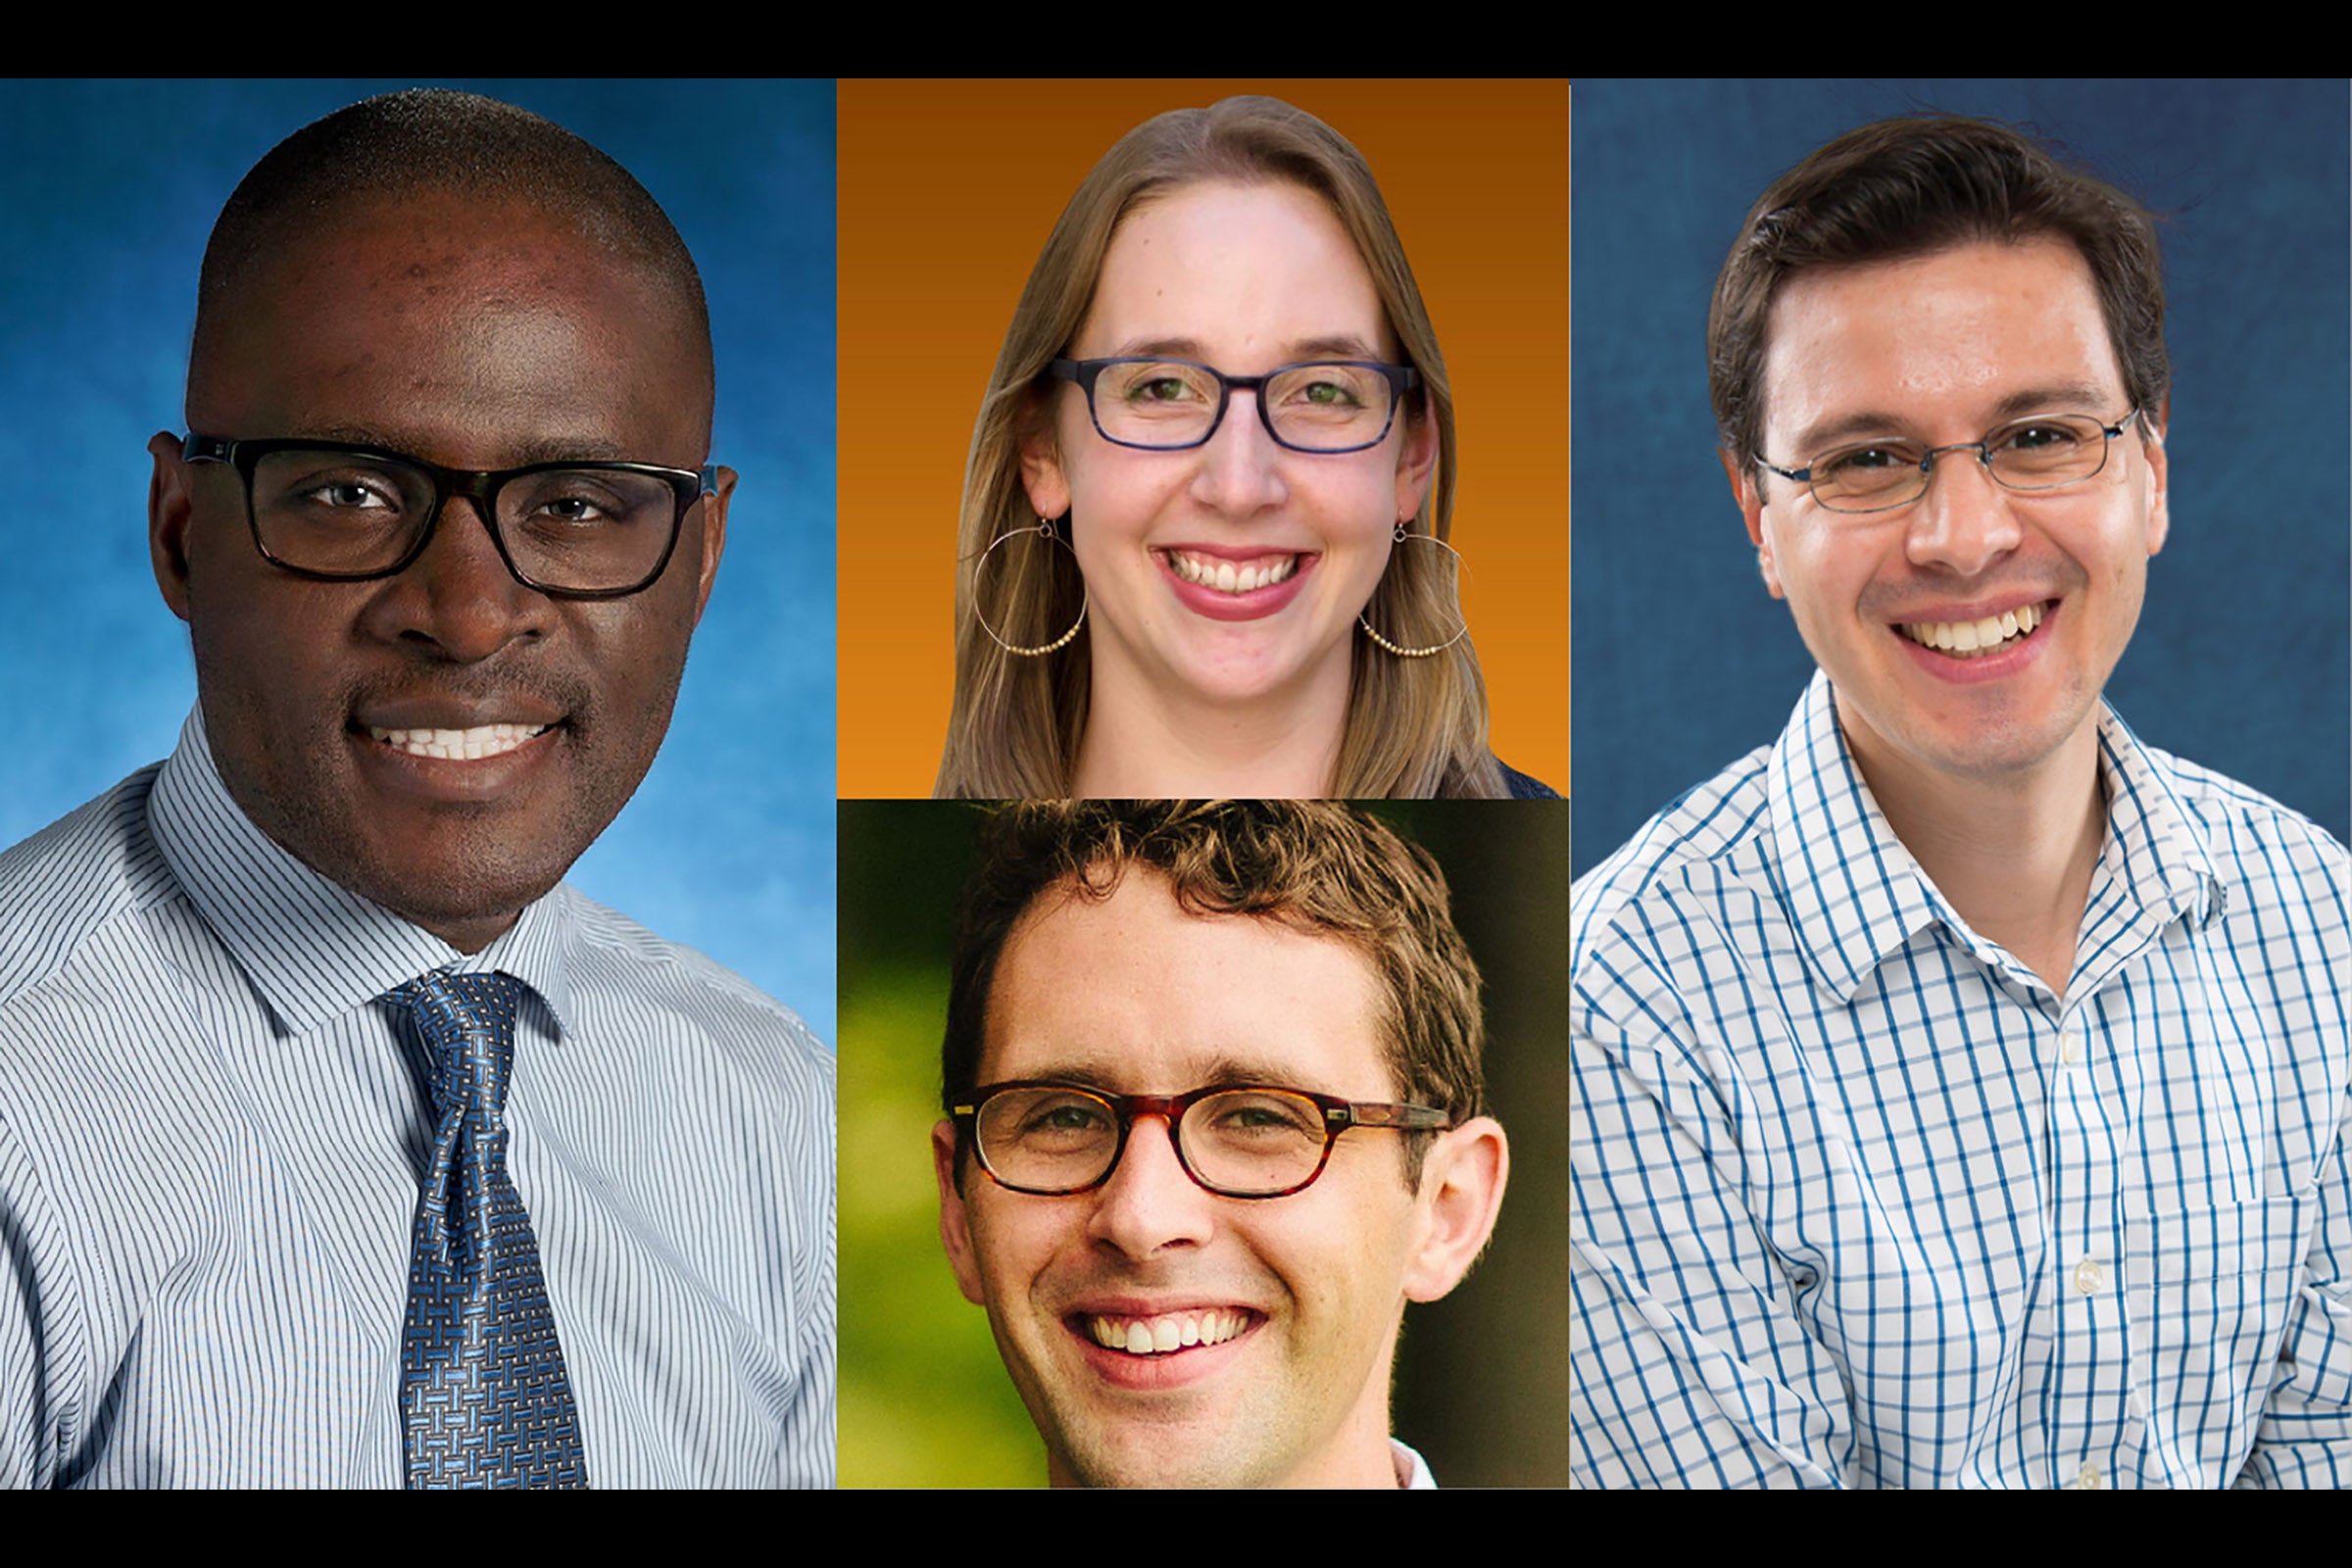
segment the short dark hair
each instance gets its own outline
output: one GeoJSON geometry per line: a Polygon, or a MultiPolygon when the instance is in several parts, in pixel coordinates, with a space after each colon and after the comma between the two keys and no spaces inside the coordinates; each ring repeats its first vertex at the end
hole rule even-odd
{"type": "MultiPolygon", "coordinates": [[[[2164,294],[2155,221],[2147,210],[2118,188],[2062,163],[2034,140],[1997,122],[1943,117],[1908,117],[1866,124],[1822,146],[1773,183],[1753,205],[1718,277],[1708,324],[1710,383],[1719,440],[1742,464],[1760,454],[1770,311],[1781,287],[1799,271],[1919,257],[1971,242],[2017,243],[2046,235],[2071,242],[2088,267],[2129,400],[2152,420],[2160,417],[2171,380],[2163,333],[2164,294]]],[[[1802,453],[1779,455],[1782,462],[1804,462],[1802,453]]]]}
{"type": "Polygon", "coordinates": [[[192,405],[213,346],[231,328],[240,287],[257,263],[354,206],[434,190],[520,202],[573,226],[584,240],[640,266],[673,299],[701,362],[703,384],[712,384],[708,306],[696,266],[666,213],[629,172],[587,141],[537,115],[492,98],[445,89],[418,88],[372,97],[340,109],[297,130],[266,154],[241,180],[217,219],[203,259],[189,377],[192,405]]]}
{"type": "MultiPolygon", "coordinates": [[[[1484,1029],[1478,969],[1451,919],[1448,890],[1434,858],[1356,807],[1323,802],[1213,802],[1056,801],[1019,803],[995,809],[982,829],[978,860],[960,899],[942,1057],[943,1108],[961,1102],[976,1086],[996,970],[1008,937],[1041,896],[1054,893],[1101,901],[1136,867],[1164,878],[1180,906],[1192,914],[1258,917],[1347,942],[1368,961],[1380,987],[1383,1053],[1397,1094],[1407,1102],[1446,1110],[1455,1124],[1486,1112],[1482,1060],[1484,1029]]],[[[1427,1136],[1408,1137],[1406,1179],[1417,1186],[1427,1136]]]]}

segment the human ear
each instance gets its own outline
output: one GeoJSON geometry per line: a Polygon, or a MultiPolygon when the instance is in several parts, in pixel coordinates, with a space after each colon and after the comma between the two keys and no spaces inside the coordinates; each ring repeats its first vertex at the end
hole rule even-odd
{"type": "Polygon", "coordinates": [[[2168,493],[2169,462],[2164,439],[2169,425],[2169,395],[2155,412],[2141,415],[2146,429],[2142,449],[2150,469],[2151,487],[2147,509],[2147,554],[2152,557],[2162,550],[2169,530],[2168,493]]]}
{"type": "Polygon", "coordinates": [[[149,500],[150,559],[158,586],[167,605],[179,619],[189,619],[187,535],[192,510],[189,466],[181,458],[181,441],[169,432],[158,432],[147,445],[154,462],[149,500]]]}
{"type": "Polygon", "coordinates": [[[1407,411],[1404,417],[1404,435],[1399,447],[1396,474],[1396,521],[1407,524],[1419,514],[1433,479],[1439,453],[1438,429],[1434,418],[1407,411]]]}
{"type": "Polygon", "coordinates": [[[709,600],[725,544],[727,512],[739,477],[737,471],[723,466],[718,467],[715,493],[705,497],[702,504],[702,550],[695,620],[698,625],[709,600]]]}
{"type": "Polygon", "coordinates": [[[1022,480],[1032,507],[1040,518],[1051,519],[1065,516],[1071,510],[1070,488],[1059,456],[1056,438],[1052,428],[1042,428],[1024,439],[1021,450],[1022,480]]]}
{"type": "Polygon", "coordinates": [[[1757,552],[1759,569],[1769,593],[1776,599],[1786,598],[1762,520],[1763,504],[1759,484],[1751,466],[1739,462],[1729,449],[1719,448],[1719,456],[1743,517],[1748,536],[1757,552]]]}
{"type": "Polygon", "coordinates": [[[932,1148],[941,1202],[940,1231],[943,1246],[963,1296],[973,1304],[986,1305],[966,1210],[956,1179],[956,1131],[953,1121],[941,1119],[932,1130],[932,1148]]]}
{"type": "Polygon", "coordinates": [[[1423,1214],[1424,1233],[1404,1274],[1404,1294],[1409,1300],[1426,1301],[1442,1298],[1459,1283],[1489,1242],[1509,1174],[1507,1141],[1499,1122],[1482,1115],[1439,1137],[1425,1158],[1417,1203],[1423,1214]]]}

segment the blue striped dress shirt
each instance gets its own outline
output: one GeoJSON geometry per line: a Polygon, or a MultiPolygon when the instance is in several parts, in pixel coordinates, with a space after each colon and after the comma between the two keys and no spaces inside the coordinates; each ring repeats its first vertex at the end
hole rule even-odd
{"type": "Polygon", "coordinates": [[[0,1486],[401,1486],[400,1353],[414,1217],[434,1130],[422,1052],[385,992],[438,967],[506,972],[526,983],[507,1108],[511,1173],[534,1225],[593,1486],[830,1486],[834,1472],[835,1256],[832,1058],[794,1015],[730,972],[560,885],[472,958],[318,875],[254,828],[222,787],[196,715],[172,757],[0,857],[0,1486]]]}
{"type": "Polygon", "coordinates": [[[1816,676],[1783,737],[1673,805],[1573,890],[1571,1475],[1583,1487],[2340,1487],[2352,1485],[2352,1174],[2345,1146],[2352,1066],[2345,851],[2323,831],[2255,792],[2145,747],[2106,709],[2097,732],[2108,822],[2064,997],[1958,917],[1890,830],[1845,751],[1827,678],[1816,676]]]}

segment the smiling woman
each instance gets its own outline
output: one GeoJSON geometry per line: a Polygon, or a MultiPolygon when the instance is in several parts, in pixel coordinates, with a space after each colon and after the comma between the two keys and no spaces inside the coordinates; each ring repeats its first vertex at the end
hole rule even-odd
{"type": "Polygon", "coordinates": [[[1039,255],[998,358],[972,442],[957,533],[956,698],[935,790],[940,796],[1328,795],[1501,795],[1537,787],[1500,767],[1489,749],[1486,689],[1462,606],[1451,525],[1455,480],[1453,395],[1427,310],[1371,172],[1354,147],[1316,118],[1269,97],[1239,97],[1159,116],[1131,130],[1087,175],[1039,255]]]}

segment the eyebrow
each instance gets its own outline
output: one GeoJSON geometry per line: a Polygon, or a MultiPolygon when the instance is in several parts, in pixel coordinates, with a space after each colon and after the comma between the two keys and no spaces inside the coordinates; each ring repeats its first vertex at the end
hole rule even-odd
{"type": "MultiPolygon", "coordinates": [[[[2068,413],[2103,410],[2114,394],[2092,383],[2059,383],[2023,389],[2005,396],[1994,406],[1988,429],[2034,413],[2068,413]]],[[[1875,410],[1866,410],[1825,420],[1807,429],[1798,439],[1797,461],[1810,461],[1852,439],[1874,436],[1893,436],[1906,428],[1906,421],[1897,416],[1875,410]]]]}
{"type": "MultiPolygon", "coordinates": [[[[1319,1082],[1303,1081],[1298,1069],[1265,1059],[1223,1054],[1203,1060],[1188,1060],[1185,1069],[1191,1080],[1170,1092],[1181,1094],[1196,1088],[1260,1087],[1301,1089],[1330,1095],[1333,1091],[1319,1082]]],[[[1132,1070],[1126,1058],[1086,1058],[1050,1062],[1021,1073],[1017,1081],[1044,1081],[1061,1083],[1116,1096],[1134,1092],[1123,1086],[1132,1081],[1132,1070]]]]}
{"type": "MultiPolygon", "coordinates": [[[[516,450],[517,461],[500,466],[518,467],[544,463],[632,461],[631,456],[609,440],[547,438],[531,440],[516,450]]],[[[416,452],[415,440],[365,425],[326,424],[305,428],[297,433],[297,439],[343,443],[404,454],[429,462],[416,452]]]]}
{"type": "MultiPolygon", "coordinates": [[[[1364,339],[1350,332],[1292,339],[1282,346],[1283,364],[1327,360],[1358,360],[1383,362],[1383,354],[1364,339]]],[[[1200,340],[1187,337],[1135,338],[1113,348],[1104,358],[1172,358],[1206,363],[1200,340]]]]}

